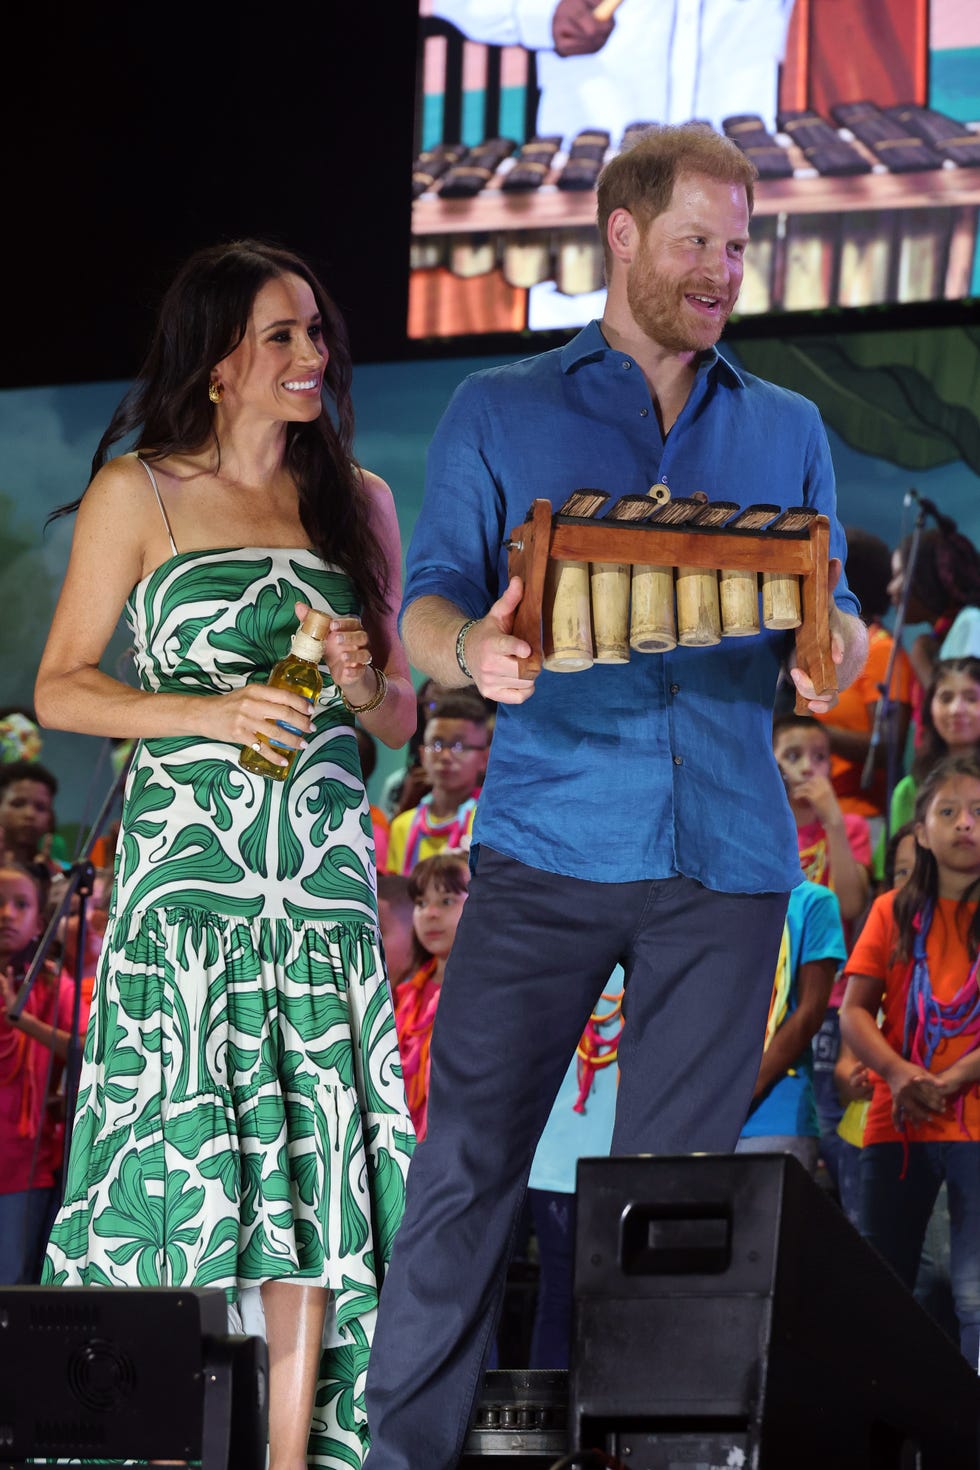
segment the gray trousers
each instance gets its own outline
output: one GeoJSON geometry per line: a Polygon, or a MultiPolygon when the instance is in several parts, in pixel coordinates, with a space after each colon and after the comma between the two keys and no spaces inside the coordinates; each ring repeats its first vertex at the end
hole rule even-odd
{"type": "Polygon", "coordinates": [[[712,892],[686,877],[611,885],[572,879],[534,869],[483,847],[447,968],[433,1034],[427,1139],[418,1147],[409,1172],[406,1211],[385,1282],[367,1379],[367,1412],[372,1441],[367,1470],[453,1470],[462,1451],[498,1314],[511,1249],[533,1153],[572,1054],[611,971],[621,961],[626,976],[625,1027],[619,1046],[620,1081],[612,1149],[615,1154],[731,1152],[746,1116],[758,1070],[788,894],[734,895],[712,892]]]}

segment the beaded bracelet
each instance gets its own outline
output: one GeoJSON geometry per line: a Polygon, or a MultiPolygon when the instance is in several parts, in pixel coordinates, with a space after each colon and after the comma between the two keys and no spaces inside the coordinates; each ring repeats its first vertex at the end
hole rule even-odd
{"type": "Polygon", "coordinates": [[[372,711],[380,706],[386,697],[389,681],[384,671],[372,664],[371,667],[375,675],[377,685],[375,693],[370,700],[357,706],[351,702],[344,690],[340,690],[342,700],[348,711],[356,715],[372,711]]]}
{"type": "Polygon", "coordinates": [[[457,634],[455,645],[455,654],[458,665],[461,671],[468,679],[472,680],[473,676],[465,658],[465,636],[478,620],[470,619],[463,623],[457,634]]]}

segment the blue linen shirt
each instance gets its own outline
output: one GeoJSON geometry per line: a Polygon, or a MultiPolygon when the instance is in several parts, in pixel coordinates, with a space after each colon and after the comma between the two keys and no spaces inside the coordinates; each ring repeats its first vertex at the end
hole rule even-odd
{"type": "MultiPolygon", "coordinates": [[[[772,710],[780,662],[791,644],[786,633],[763,631],[756,636],[662,654],[632,654],[628,665],[596,665],[580,673],[540,673],[532,697],[521,705],[500,704],[472,839],[537,868],[586,880],[620,882],[686,875],[717,891],[750,893],[787,891],[801,881],[796,830],[771,748],[772,710]]],[[[810,507],[831,518],[830,554],[844,560],[846,543],[836,515],[834,475],[825,431],[813,403],[735,368],[713,349],[703,355],[687,402],[665,440],[642,371],[631,357],[608,346],[594,321],[565,346],[519,362],[474,373],[458,387],[430,443],[424,504],[410,543],[403,607],[427,594],[446,598],[471,616],[481,618],[508,583],[505,538],[524,521],[534,498],[548,498],[556,509],[576,488],[604,489],[612,499],[664,482],[676,498],[704,490],[711,499],[810,507]]],[[[834,595],[840,609],[856,613],[859,608],[842,577],[834,595]]]]}

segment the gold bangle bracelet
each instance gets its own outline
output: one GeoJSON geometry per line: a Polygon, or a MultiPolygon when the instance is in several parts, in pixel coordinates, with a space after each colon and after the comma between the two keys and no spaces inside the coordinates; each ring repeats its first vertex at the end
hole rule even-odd
{"type": "Polygon", "coordinates": [[[341,698],[348,711],[356,715],[371,711],[379,707],[386,697],[388,686],[388,679],[384,671],[372,664],[371,667],[375,675],[377,687],[375,693],[370,700],[357,706],[351,702],[344,690],[340,690],[341,698]]]}

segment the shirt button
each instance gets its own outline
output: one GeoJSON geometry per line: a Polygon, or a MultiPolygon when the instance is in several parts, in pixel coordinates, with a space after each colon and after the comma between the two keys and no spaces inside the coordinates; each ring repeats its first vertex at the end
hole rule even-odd
{"type": "Polygon", "coordinates": [[[623,369],[628,370],[632,367],[632,363],[628,360],[623,360],[622,365],[623,369]]]}
{"type": "Polygon", "coordinates": [[[672,683],[669,687],[669,691],[672,695],[676,695],[679,691],[680,687],[677,683],[672,683]]]}
{"type": "Polygon", "coordinates": [[[641,417],[648,417],[648,410],[645,408],[641,408],[639,412],[641,417]]]}
{"type": "Polygon", "coordinates": [[[673,758],[673,763],[677,766],[683,765],[683,758],[679,755],[675,755],[673,758]]]}

